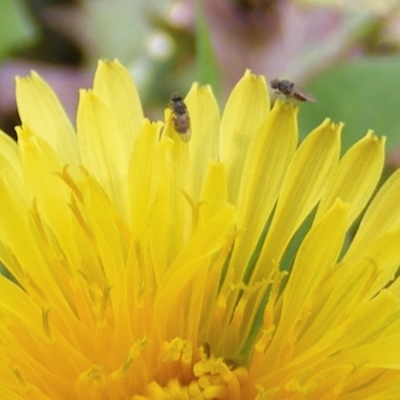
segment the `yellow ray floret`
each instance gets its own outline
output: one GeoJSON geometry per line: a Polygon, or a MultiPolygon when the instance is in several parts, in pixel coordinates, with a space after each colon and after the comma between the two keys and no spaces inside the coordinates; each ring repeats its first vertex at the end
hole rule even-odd
{"type": "Polygon", "coordinates": [[[190,117],[191,140],[182,141],[175,130],[171,110],[166,110],[164,122],[145,119],[137,90],[126,69],[116,61],[100,61],[92,89],[81,91],[75,130],[51,88],[35,73],[17,80],[17,101],[22,123],[17,129],[18,145],[0,131],[0,261],[8,273],[0,276],[0,398],[10,400],[124,399],[143,400],[208,399],[219,400],[332,400],[391,400],[399,398],[400,376],[400,284],[397,278],[400,261],[400,171],[396,172],[377,189],[384,163],[384,140],[369,132],[340,158],[340,137],[343,126],[326,119],[298,144],[297,107],[293,102],[276,101],[271,107],[265,78],[246,71],[221,112],[210,87],[193,84],[183,101],[190,117]]]}

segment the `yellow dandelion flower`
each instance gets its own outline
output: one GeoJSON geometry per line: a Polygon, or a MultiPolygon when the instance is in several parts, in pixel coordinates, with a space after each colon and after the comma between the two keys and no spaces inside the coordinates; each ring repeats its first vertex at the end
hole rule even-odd
{"type": "Polygon", "coordinates": [[[234,89],[221,116],[210,88],[193,85],[185,100],[190,116],[191,140],[182,141],[174,127],[174,115],[167,108],[165,123],[144,119],[138,94],[126,70],[117,62],[100,62],[92,90],[81,91],[75,130],[52,91],[37,74],[17,80],[17,101],[22,124],[18,129],[18,145],[1,133],[0,226],[0,259],[15,279],[0,278],[0,399],[66,400],[223,399],[307,399],[380,400],[400,398],[400,280],[395,278],[400,261],[400,171],[393,174],[372,199],[384,162],[384,141],[369,133],[340,157],[340,126],[326,120],[298,146],[297,106],[278,101],[271,108],[265,79],[247,72],[234,89]],[[347,233],[365,209],[359,228],[349,243],[347,233]],[[309,224],[295,252],[291,252],[293,237],[309,224]]]}

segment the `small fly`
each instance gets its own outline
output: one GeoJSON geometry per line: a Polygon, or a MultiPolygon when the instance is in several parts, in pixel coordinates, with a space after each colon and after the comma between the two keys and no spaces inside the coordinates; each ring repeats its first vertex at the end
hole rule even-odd
{"type": "Polygon", "coordinates": [[[304,90],[297,86],[292,82],[285,80],[273,79],[270,83],[272,90],[273,88],[277,94],[282,94],[289,99],[293,99],[304,102],[307,101],[311,102],[315,102],[317,100],[313,96],[306,92],[304,90]]]}
{"type": "Polygon", "coordinates": [[[183,142],[189,142],[191,135],[190,122],[190,118],[189,113],[187,107],[182,98],[180,94],[174,92],[170,97],[169,102],[169,106],[172,111],[173,115],[174,129],[179,135],[183,142]]]}

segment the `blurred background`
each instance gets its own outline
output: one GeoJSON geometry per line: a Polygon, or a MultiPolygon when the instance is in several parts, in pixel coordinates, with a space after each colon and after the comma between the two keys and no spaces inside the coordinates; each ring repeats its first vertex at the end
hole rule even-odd
{"type": "Polygon", "coordinates": [[[53,87],[73,121],[78,99],[78,89],[90,87],[98,58],[118,59],[129,69],[138,88],[147,114],[150,118],[159,119],[172,91],[178,91],[185,95],[193,81],[211,84],[222,108],[231,89],[247,68],[258,74],[264,74],[268,80],[276,78],[291,80],[318,99],[316,103],[301,103],[299,127],[303,137],[326,117],[346,123],[343,135],[344,149],[364,135],[369,128],[377,134],[387,136],[388,168],[399,165],[400,125],[400,2],[396,0],[331,0],[73,0],[0,0],[0,127],[15,138],[14,127],[19,123],[15,106],[14,75],[27,75],[31,69],[36,70],[53,87]]]}

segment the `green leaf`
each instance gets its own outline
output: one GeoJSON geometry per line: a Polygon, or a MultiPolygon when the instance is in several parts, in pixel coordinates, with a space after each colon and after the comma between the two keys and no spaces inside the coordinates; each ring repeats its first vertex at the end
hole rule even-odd
{"type": "Polygon", "coordinates": [[[400,145],[400,57],[379,57],[375,58],[367,58],[345,63],[322,74],[308,83],[307,90],[317,99],[317,103],[304,103],[301,107],[299,122],[300,130],[303,137],[307,134],[325,118],[329,117],[335,122],[344,122],[345,126],[342,136],[342,147],[344,151],[366,134],[368,129],[372,129],[378,136],[387,136],[386,150],[391,150],[395,147],[400,145]]]}
{"type": "Polygon", "coordinates": [[[195,3],[196,38],[197,76],[198,83],[203,85],[210,84],[216,97],[219,98],[219,82],[218,69],[213,50],[211,38],[210,34],[210,30],[207,25],[206,17],[204,12],[203,3],[201,0],[196,0],[195,3]]]}
{"type": "Polygon", "coordinates": [[[36,29],[31,19],[19,0],[0,0],[0,59],[4,58],[8,53],[33,41],[36,35],[36,29]]]}

